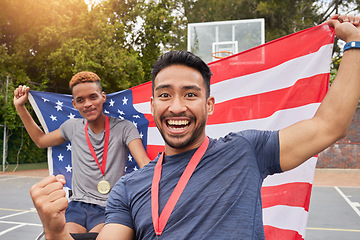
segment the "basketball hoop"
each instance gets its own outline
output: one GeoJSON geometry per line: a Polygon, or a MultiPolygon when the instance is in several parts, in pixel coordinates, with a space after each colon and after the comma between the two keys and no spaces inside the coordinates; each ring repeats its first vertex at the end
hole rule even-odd
{"type": "Polygon", "coordinates": [[[216,51],[218,52],[213,52],[212,55],[212,57],[218,59],[222,59],[227,57],[233,55],[233,53],[229,51],[216,51]],[[226,54],[225,55],[225,56],[222,55],[226,54]]]}

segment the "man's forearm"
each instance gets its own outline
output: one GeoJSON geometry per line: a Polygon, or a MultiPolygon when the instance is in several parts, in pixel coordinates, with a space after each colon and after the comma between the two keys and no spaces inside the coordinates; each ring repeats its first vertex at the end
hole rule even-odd
{"type": "Polygon", "coordinates": [[[337,76],[328,93],[320,106],[316,116],[327,122],[332,130],[338,132],[340,138],[345,135],[349,125],[350,124],[358,103],[360,95],[360,49],[352,49],[346,51],[343,56],[337,76]]]}
{"type": "Polygon", "coordinates": [[[25,106],[16,106],[16,109],[29,135],[34,142],[38,147],[42,148],[41,143],[40,145],[39,138],[41,137],[45,134],[39,127],[34,120],[28,111],[25,106]]]}

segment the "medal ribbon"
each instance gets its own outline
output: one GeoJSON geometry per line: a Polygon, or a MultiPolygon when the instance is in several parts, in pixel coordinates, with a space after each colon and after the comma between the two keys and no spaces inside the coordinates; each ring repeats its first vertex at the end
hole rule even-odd
{"type": "Polygon", "coordinates": [[[159,217],[159,185],[161,177],[162,166],[164,151],[160,156],[158,161],[154,169],[154,174],[152,183],[151,194],[151,198],[152,218],[155,231],[156,235],[159,236],[161,235],[176,204],[194,171],[204,154],[207,149],[209,142],[209,138],[206,136],[202,144],[196,151],[189,162],[185,169],[172,193],[159,217]]]}
{"type": "Polygon", "coordinates": [[[110,130],[108,117],[109,116],[105,115],[105,139],[103,153],[102,164],[101,166],[95,152],[90,140],[88,132],[88,122],[86,122],[85,127],[85,134],[88,146],[89,146],[90,151],[98,166],[103,176],[105,175],[106,163],[108,151],[109,139],[109,134],[110,130]]]}

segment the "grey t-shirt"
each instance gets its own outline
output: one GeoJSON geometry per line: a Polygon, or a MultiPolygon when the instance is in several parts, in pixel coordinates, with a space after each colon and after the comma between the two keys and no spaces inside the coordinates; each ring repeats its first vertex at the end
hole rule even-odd
{"type": "MultiPolygon", "coordinates": [[[[86,120],[81,118],[74,119],[69,119],[60,126],[60,131],[63,138],[70,141],[72,146],[71,150],[72,164],[72,195],[70,200],[80,201],[93,204],[97,204],[104,207],[109,194],[102,194],[97,191],[97,184],[104,178],[96,162],[93,157],[87,144],[85,133],[85,128],[86,120]]],[[[105,173],[105,180],[109,182],[112,188],[119,178],[125,174],[125,166],[128,159],[129,151],[127,147],[130,142],[135,139],[140,138],[139,133],[135,126],[130,121],[109,117],[110,121],[110,131],[108,151],[105,173]]],[[[105,135],[105,131],[96,134],[88,127],[89,137],[101,166],[102,163],[103,151],[105,135]]]]}

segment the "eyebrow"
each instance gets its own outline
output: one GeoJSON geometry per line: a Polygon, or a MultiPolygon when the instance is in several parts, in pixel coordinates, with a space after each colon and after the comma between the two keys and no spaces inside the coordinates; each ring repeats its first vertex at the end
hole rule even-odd
{"type": "MultiPolygon", "coordinates": [[[[201,88],[196,85],[186,85],[188,86],[184,86],[183,89],[186,90],[190,90],[195,89],[193,90],[201,91],[201,88]]],[[[171,85],[169,84],[164,84],[157,86],[155,89],[155,91],[163,89],[171,88],[171,85]]]]}
{"type": "Polygon", "coordinates": [[[171,88],[171,85],[169,84],[161,84],[163,85],[159,85],[154,89],[157,90],[169,88],[171,88]]]}
{"type": "Polygon", "coordinates": [[[78,99],[82,99],[87,97],[88,96],[90,97],[97,96],[99,95],[96,93],[92,93],[90,94],[86,96],[79,96],[73,99],[76,99],[74,100],[78,99]]]}
{"type": "Polygon", "coordinates": [[[187,86],[184,86],[183,89],[188,90],[194,90],[201,91],[201,88],[195,85],[191,85],[187,86]]]}

